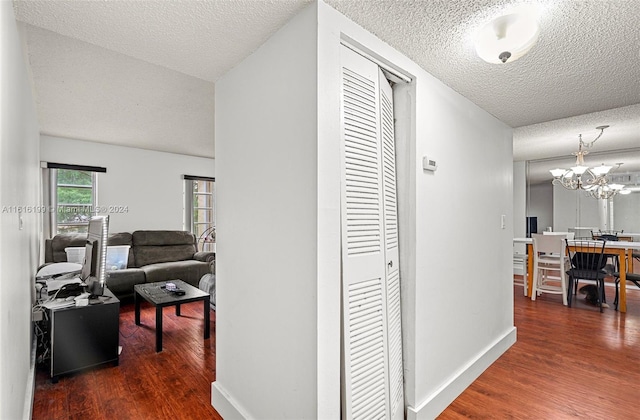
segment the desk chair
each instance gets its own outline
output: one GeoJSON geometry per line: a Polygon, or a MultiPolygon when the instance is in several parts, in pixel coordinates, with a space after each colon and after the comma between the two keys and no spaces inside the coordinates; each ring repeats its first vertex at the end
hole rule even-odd
{"type": "Polygon", "coordinates": [[[562,294],[563,304],[567,306],[567,292],[568,290],[566,278],[566,235],[554,235],[532,234],[533,242],[533,274],[531,299],[535,300],[538,294],[543,293],[562,294]],[[560,277],[560,285],[558,285],[556,279],[550,279],[551,272],[558,273],[560,277]]]}
{"type": "Polygon", "coordinates": [[[597,288],[598,306],[603,313],[602,304],[606,301],[604,289],[604,280],[608,273],[604,269],[606,262],[604,251],[605,241],[592,241],[573,241],[571,247],[567,244],[571,267],[567,273],[569,277],[568,296],[568,306],[571,308],[572,296],[577,293],[579,279],[595,282],[597,288]]]}

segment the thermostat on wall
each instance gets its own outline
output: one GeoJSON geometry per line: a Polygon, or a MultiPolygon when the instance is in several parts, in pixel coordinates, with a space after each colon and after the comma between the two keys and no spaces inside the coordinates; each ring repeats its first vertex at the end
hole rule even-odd
{"type": "Polygon", "coordinates": [[[425,170],[432,171],[436,171],[437,167],[436,161],[434,160],[429,159],[427,156],[423,156],[423,169],[425,170]]]}

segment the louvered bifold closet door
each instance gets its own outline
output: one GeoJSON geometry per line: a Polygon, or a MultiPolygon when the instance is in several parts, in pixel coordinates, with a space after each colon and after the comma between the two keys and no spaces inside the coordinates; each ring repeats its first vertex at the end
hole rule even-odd
{"type": "Polygon", "coordinates": [[[342,65],[341,140],[342,153],[341,178],[341,213],[343,297],[343,419],[390,419],[385,269],[383,214],[382,155],[380,137],[378,66],[342,46],[341,61],[342,65]]]}
{"type": "Polygon", "coordinates": [[[342,130],[343,136],[343,173],[342,204],[344,327],[344,396],[343,401],[345,418],[354,419],[385,418],[402,419],[404,415],[402,348],[396,179],[393,103],[393,95],[391,87],[378,66],[348,49],[343,48],[342,130]]]}
{"type": "Polygon", "coordinates": [[[387,319],[388,325],[388,335],[390,410],[392,419],[404,419],[403,371],[400,290],[397,203],[395,141],[393,103],[393,95],[392,88],[381,70],[379,70],[380,102],[380,116],[382,147],[382,166],[384,209],[383,213],[384,227],[384,244],[386,260],[387,319]]]}

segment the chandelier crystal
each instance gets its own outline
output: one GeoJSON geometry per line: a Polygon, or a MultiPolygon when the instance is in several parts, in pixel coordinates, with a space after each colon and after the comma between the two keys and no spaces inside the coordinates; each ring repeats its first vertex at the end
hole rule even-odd
{"type": "Polygon", "coordinates": [[[589,150],[602,135],[604,130],[610,126],[605,125],[596,127],[601,133],[592,141],[587,143],[583,141],[581,133],[579,136],[579,147],[577,152],[572,153],[576,158],[576,165],[568,169],[564,169],[558,168],[549,170],[554,178],[552,182],[555,185],[561,185],[565,188],[571,190],[583,190],[587,195],[597,199],[609,199],[618,193],[623,194],[630,192],[624,189],[624,185],[609,183],[608,174],[618,169],[623,163],[617,163],[615,167],[603,164],[599,166],[591,168],[585,165],[584,156],[588,154],[589,150]]]}

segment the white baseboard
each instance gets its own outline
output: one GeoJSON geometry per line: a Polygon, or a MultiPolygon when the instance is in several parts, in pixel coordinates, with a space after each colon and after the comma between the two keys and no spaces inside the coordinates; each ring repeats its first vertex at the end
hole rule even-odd
{"type": "Polygon", "coordinates": [[[421,402],[417,407],[407,407],[407,420],[421,420],[434,419],[443,411],[479,376],[509,348],[516,342],[516,328],[512,327],[509,331],[491,345],[474,360],[469,363],[458,375],[445,384],[437,391],[426,399],[421,402]]]}
{"type": "Polygon", "coordinates": [[[226,420],[233,420],[237,419],[246,420],[251,418],[245,413],[245,411],[231,396],[218,381],[212,382],[212,387],[211,404],[220,415],[226,420]]]}

